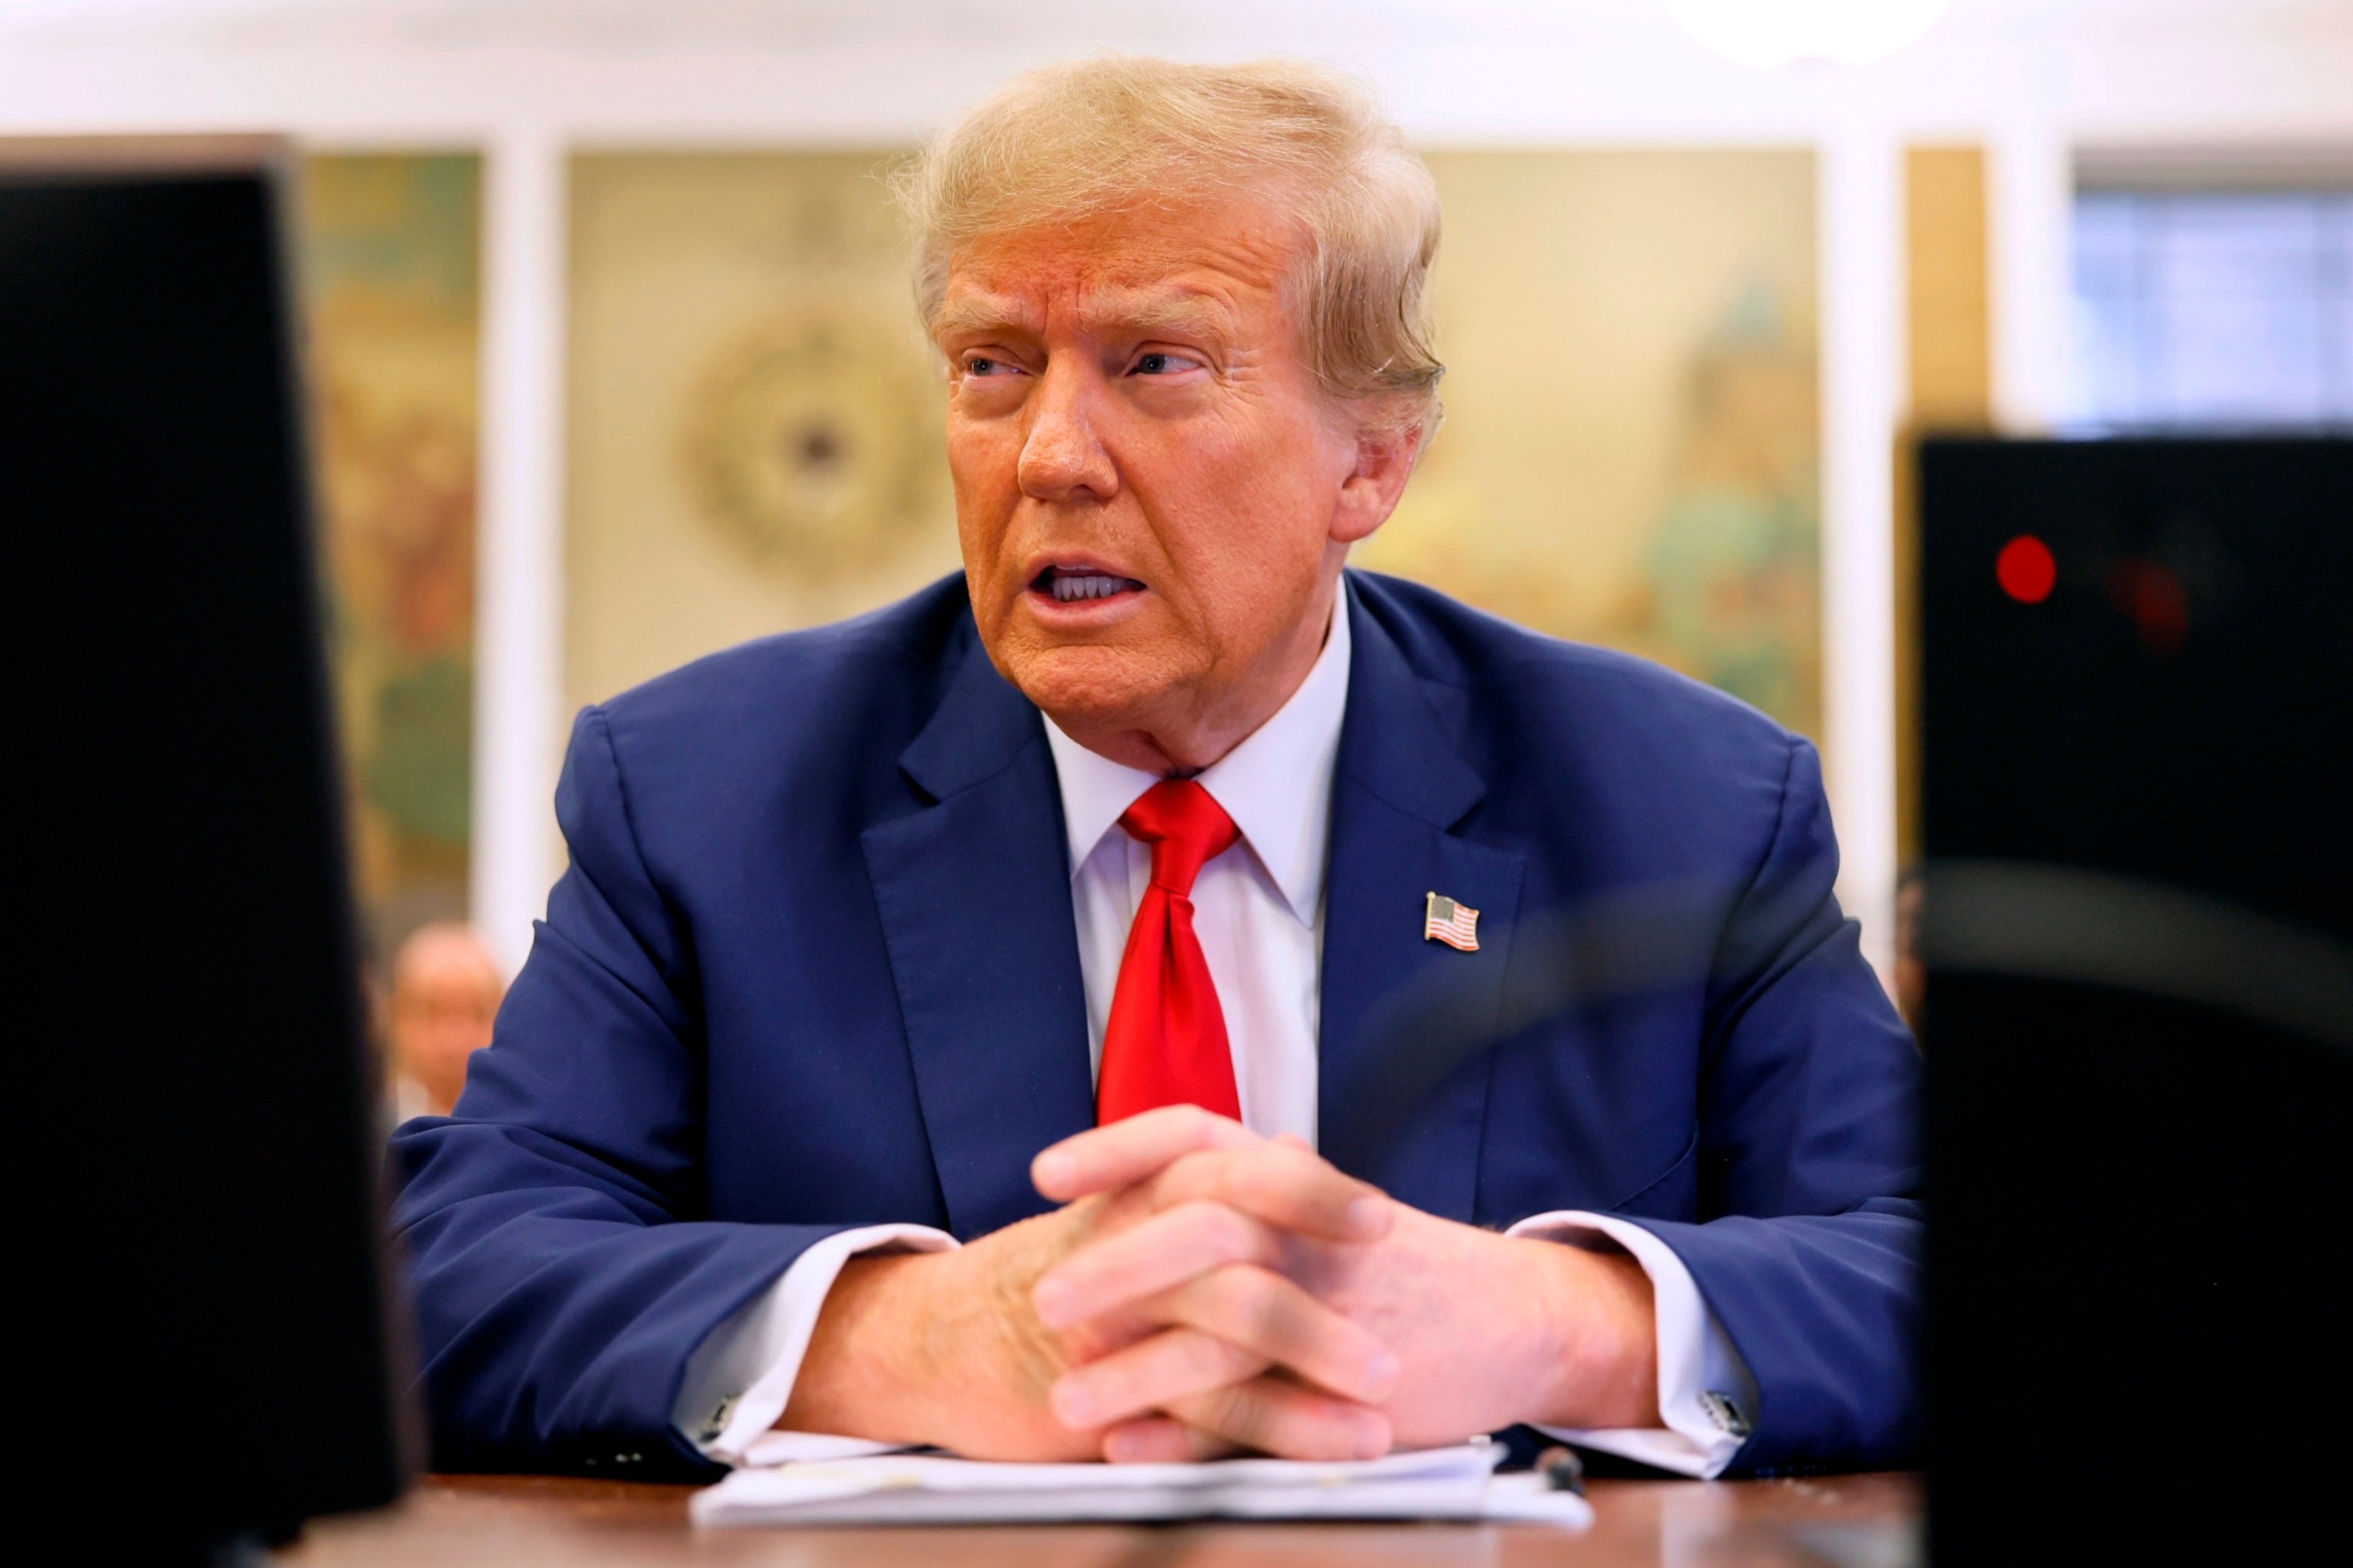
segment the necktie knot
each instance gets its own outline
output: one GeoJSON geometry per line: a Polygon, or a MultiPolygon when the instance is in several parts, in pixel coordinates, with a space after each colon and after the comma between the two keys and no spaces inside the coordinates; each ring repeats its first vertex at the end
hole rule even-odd
{"type": "Polygon", "coordinates": [[[1152,882],[1177,897],[1188,897],[1202,865],[1235,843],[1240,831],[1228,814],[1198,782],[1187,780],[1165,780],[1146,791],[1118,820],[1131,837],[1152,846],[1152,882]]]}

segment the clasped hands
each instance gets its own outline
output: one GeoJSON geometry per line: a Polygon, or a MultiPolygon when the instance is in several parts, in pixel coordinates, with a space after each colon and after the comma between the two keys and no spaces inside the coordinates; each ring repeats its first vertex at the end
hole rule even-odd
{"type": "Polygon", "coordinates": [[[1031,1165],[1037,1189],[1063,1206],[946,1253],[854,1257],[828,1294],[780,1426],[944,1447],[971,1457],[1131,1462],[1209,1458],[1246,1450],[1312,1459],[1357,1458],[1451,1442],[1520,1422],[1584,1428],[1658,1425],[1653,1315],[1648,1276],[1625,1254],[1503,1235],[1421,1213],[1335,1169],[1297,1139],[1262,1139],[1227,1118],[1174,1106],[1089,1131],[1045,1149],[1031,1165]]]}

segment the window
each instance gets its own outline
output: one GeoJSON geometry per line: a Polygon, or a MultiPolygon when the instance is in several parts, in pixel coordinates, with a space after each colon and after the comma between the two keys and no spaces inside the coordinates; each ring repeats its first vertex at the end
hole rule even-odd
{"type": "Polygon", "coordinates": [[[2353,190],[2101,189],[2081,189],[2073,211],[2073,280],[2085,424],[2105,429],[2292,428],[2353,425],[2353,190]]]}

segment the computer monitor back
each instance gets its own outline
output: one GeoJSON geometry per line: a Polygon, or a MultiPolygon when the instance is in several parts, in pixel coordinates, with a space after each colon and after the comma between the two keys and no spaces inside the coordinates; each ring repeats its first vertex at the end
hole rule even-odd
{"type": "Polygon", "coordinates": [[[2169,1546],[2222,1522],[2242,1543],[2310,1521],[2349,1445],[2340,1367],[2349,1313],[2337,1282],[2353,1238],[2353,440],[2316,439],[1927,442],[1921,454],[1922,808],[1929,1110],[1928,1424],[1934,1556],[1953,1563],[2169,1546]],[[2212,1482],[2263,1477],[2262,1500],[2212,1482]]]}
{"type": "Polygon", "coordinates": [[[14,1272],[39,1322],[14,1346],[26,1372],[18,1442],[57,1486],[26,1492],[108,1531],[145,1535],[147,1557],[205,1556],[238,1539],[281,1539],[309,1516],[390,1501],[404,1478],[404,1393],[382,1237],[376,1086],[369,1065],[330,705],[277,165],[267,148],[9,148],[0,163],[0,500],[17,563],[18,697],[9,721],[17,805],[10,831],[19,975],[16,1195],[44,1238],[14,1272]]]}

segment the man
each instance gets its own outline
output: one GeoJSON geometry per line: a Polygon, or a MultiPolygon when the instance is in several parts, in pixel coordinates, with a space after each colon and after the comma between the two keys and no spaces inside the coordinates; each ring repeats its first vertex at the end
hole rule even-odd
{"type": "Polygon", "coordinates": [[[947,365],[948,452],[966,572],[875,617],[722,653],[582,714],[557,799],[574,859],[456,1118],[406,1128],[401,1222],[414,1256],[439,1463],[451,1466],[702,1467],[864,1439],[1003,1457],[1358,1457],[1526,1424],[1683,1473],[1903,1460],[1914,1443],[1908,1354],[1918,1243],[1908,1124],[1919,1064],[1831,896],[1836,858],[1812,749],[1739,705],[1638,662],[1538,638],[1343,563],[1395,506],[1437,411],[1422,291],[1439,226],[1430,177],[1370,102],[1309,68],[1098,59],[1018,80],[942,138],[911,183],[923,316],[947,365]],[[1571,946],[1545,935],[1579,910],[1667,906],[1663,962],[1620,964],[1579,1006],[1547,1004],[1571,946]],[[1430,999],[1484,1048],[1440,1062],[1395,1024],[1430,999]],[[1377,1138],[1361,1107],[1419,1074],[1409,1117],[1377,1138]]]}
{"type": "Polygon", "coordinates": [[[463,924],[436,921],[418,927],[401,943],[393,964],[388,1031],[394,1069],[396,1119],[404,1120],[421,1115],[448,1116],[462,1090],[472,1054],[489,1045],[504,988],[498,966],[477,934],[463,924]]]}

